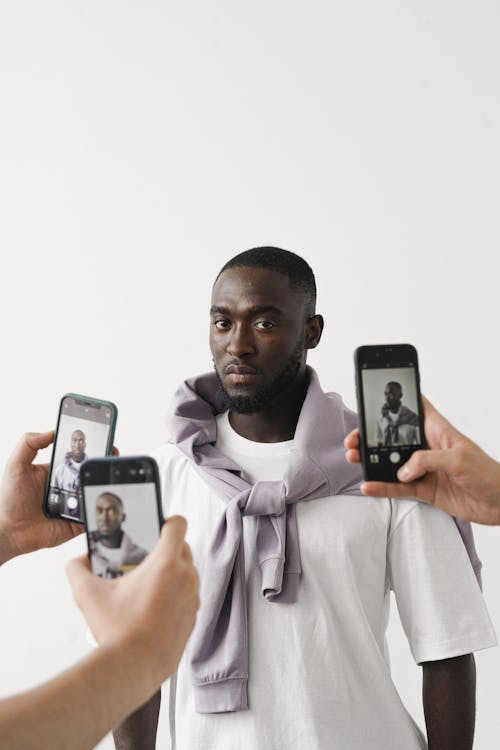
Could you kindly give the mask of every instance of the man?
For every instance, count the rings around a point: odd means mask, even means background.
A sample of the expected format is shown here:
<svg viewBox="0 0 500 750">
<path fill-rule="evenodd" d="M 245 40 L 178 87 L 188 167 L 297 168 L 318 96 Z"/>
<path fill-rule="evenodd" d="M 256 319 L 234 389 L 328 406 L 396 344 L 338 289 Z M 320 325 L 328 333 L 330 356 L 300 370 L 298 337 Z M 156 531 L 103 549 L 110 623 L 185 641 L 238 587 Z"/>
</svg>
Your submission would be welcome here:
<svg viewBox="0 0 500 750">
<path fill-rule="evenodd" d="M 386 400 L 381 410 L 381 415 L 377 423 L 377 445 L 382 446 L 413 445 L 420 442 L 418 422 L 418 416 L 402 403 L 403 392 L 401 384 L 397 382 L 388 382 L 385 388 L 384 396 Z"/>
<path fill-rule="evenodd" d="M 115 494 L 110 492 L 102 492 L 96 500 L 96 520 L 97 530 L 89 533 L 89 541 L 92 554 L 92 564 L 95 574 L 103 578 L 117 578 L 139 564 L 147 556 L 147 551 L 136 544 L 130 538 L 122 529 L 122 525 L 126 519 L 122 499 Z"/>
<path fill-rule="evenodd" d="M 68 573 L 75 597 L 100 647 L 79 663 L 37 688 L 0 702 L 0 745 L 11 750 L 35 750 L 39 748 L 89 750 L 116 724 L 150 697 L 165 678 L 174 671 L 194 622 L 199 603 L 197 578 L 189 548 L 184 540 L 186 525 L 183 518 L 169 518 L 162 530 L 161 539 L 147 559 L 131 574 L 117 581 L 103 581 L 91 574 L 86 556 L 69 562 Z M 0 488 L 0 565 L 21 554 L 62 543 L 84 530 L 81 525 L 57 519 L 46 519 L 42 512 L 42 502 L 47 476 L 48 465 L 32 463 L 38 451 L 53 442 L 53 432 L 43 434 L 27 433 L 7 463 Z"/>
<path fill-rule="evenodd" d="M 425 434 L 429 450 L 416 451 L 398 472 L 399 483 L 364 482 L 360 487 L 363 494 L 376 497 L 409 498 L 413 497 L 443 510 L 463 520 L 488 525 L 500 525 L 500 464 L 485 453 L 478 445 L 461 433 L 443 417 L 427 399 L 423 396 Z M 359 432 L 356 427 L 346 438 L 345 443 L 347 460 L 352 463 L 360 463 L 359 442 Z"/>
<path fill-rule="evenodd" d="M 79 487 L 79 473 L 82 462 L 88 458 L 85 453 L 86 445 L 86 437 L 84 431 L 77 429 L 72 432 L 71 441 L 71 450 L 66 452 L 64 461 L 55 469 L 53 477 L 53 486 L 59 489 L 65 490 L 69 492 L 76 492 Z"/>
<path fill-rule="evenodd" d="M 471 750 L 474 725 L 474 662 L 470 652 L 496 643 L 473 571 L 452 518 L 415 502 L 372 501 L 359 495 L 359 471 L 344 461 L 343 439 L 356 423 L 337 395 L 322 392 L 315 372 L 306 367 L 306 355 L 320 341 L 324 319 L 315 313 L 315 283 L 311 268 L 298 256 L 276 248 L 257 248 L 232 258 L 219 273 L 212 291 L 210 344 L 216 372 L 188 380 L 176 393 L 170 425 L 171 442 L 157 451 L 167 509 L 188 515 L 190 545 L 202 575 L 201 604 L 198 622 L 171 688 L 170 706 L 173 743 L 178 750 L 213 748 L 220 750 L 287 750 L 291 748 L 359 750 L 423 750 L 426 741 L 404 708 L 391 680 L 385 640 L 390 588 L 394 591 L 416 661 L 424 666 L 424 706 L 430 750 Z M 114 732 L 118 748 L 154 748 L 142 732 L 156 722 L 157 705 L 152 701 Z"/>
<path fill-rule="evenodd" d="M 71 450 L 66 452 L 64 462 L 57 466 L 53 473 L 51 483 L 51 487 L 61 490 L 59 496 L 51 495 L 59 505 L 59 513 L 78 519 L 80 518 L 80 510 L 77 496 L 80 484 L 80 469 L 81 465 L 88 457 L 85 452 L 86 446 L 86 437 L 84 431 L 77 429 L 72 432 L 71 441 Z"/>
</svg>

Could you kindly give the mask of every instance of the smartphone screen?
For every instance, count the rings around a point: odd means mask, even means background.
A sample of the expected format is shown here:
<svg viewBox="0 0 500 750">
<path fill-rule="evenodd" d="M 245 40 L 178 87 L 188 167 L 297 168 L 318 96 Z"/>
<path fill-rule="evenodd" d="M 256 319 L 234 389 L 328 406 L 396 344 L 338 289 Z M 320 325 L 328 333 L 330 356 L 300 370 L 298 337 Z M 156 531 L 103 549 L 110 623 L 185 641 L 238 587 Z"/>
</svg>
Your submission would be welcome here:
<svg viewBox="0 0 500 750">
<path fill-rule="evenodd" d="M 133 570 L 153 548 L 158 540 L 163 522 L 157 465 L 153 458 L 147 457 L 120 458 L 88 460 L 82 468 L 82 497 L 87 536 L 89 556 L 93 573 L 102 578 L 113 579 Z"/>
<path fill-rule="evenodd" d="M 355 355 L 357 393 L 360 425 L 361 453 L 365 479 L 380 481 L 397 481 L 396 475 L 399 467 L 405 463 L 414 451 L 424 447 L 423 416 L 421 401 L 417 352 L 413 346 L 406 344 L 364 346 L 357 349 Z"/>
<path fill-rule="evenodd" d="M 74 394 L 66 394 L 61 401 L 44 506 L 45 512 L 51 517 L 58 517 L 83 522 L 83 518 L 80 505 L 80 468 L 84 461 L 91 457 L 104 456 L 112 451 L 117 411 L 116 406 L 112 403 Z"/>
</svg>

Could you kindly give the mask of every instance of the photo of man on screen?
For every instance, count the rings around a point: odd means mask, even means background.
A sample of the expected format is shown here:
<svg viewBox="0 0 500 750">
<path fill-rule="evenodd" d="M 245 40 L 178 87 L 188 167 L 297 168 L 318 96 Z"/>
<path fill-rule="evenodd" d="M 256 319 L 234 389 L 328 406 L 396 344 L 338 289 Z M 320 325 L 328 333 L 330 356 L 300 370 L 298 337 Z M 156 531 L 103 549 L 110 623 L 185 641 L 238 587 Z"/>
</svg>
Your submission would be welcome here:
<svg viewBox="0 0 500 750">
<path fill-rule="evenodd" d="M 114 493 L 105 491 L 98 496 L 95 508 L 95 517 L 97 529 L 89 533 L 89 542 L 92 560 L 92 567 L 95 574 L 103 578 L 112 579 L 120 576 L 136 567 L 148 554 L 146 550 L 133 542 L 126 532 L 122 530 L 122 525 L 126 519 L 126 515 L 122 499 Z"/>
<path fill-rule="evenodd" d="M 64 461 L 55 468 L 53 475 L 52 486 L 58 489 L 64 490 L 72 493 L 76 493 L 79 487 L 80 481 L 79 473 L 81 464 L 89 457 L 85 454 L 86 446 L 86 434 L 80 429 L 76 429 L 72 432 L 71 439 L 71 449 L 65 454 Z"/>
<path fill-rule="evenodd" d="M 377 443 L 379 447 L 409 445 L 420 444 L 420 434 L 417 414 L 402 404 L 403 391 L 400 382 L 391 381 L 386 384 L 384 393 L 385 401 L 381 409 L 381 415 L 377 423 Z"/>
</svg>

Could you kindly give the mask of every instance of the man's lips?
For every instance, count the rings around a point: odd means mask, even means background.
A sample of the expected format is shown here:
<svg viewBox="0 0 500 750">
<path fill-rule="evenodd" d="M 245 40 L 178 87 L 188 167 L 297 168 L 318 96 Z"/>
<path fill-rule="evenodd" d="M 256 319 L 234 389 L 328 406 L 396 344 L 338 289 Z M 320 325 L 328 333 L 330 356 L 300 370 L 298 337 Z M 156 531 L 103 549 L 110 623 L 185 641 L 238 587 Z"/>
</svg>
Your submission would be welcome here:
<svg viewBox="0 0 500 750">
<path fill-rule="evenodd" d="M 258 374 L 258 371 L 253 367 L 246 365 L 241 365 L 231 364 L 225 367 L 224 373 L 232 383 L 247 383 L 253 381 Z"/>
<path fill-rule="evenodd" d="M 225 369 L 225 374 L 257 374 L 256 369 L 250 366 L 246 365 L 229 364 Z"/>
</svg>

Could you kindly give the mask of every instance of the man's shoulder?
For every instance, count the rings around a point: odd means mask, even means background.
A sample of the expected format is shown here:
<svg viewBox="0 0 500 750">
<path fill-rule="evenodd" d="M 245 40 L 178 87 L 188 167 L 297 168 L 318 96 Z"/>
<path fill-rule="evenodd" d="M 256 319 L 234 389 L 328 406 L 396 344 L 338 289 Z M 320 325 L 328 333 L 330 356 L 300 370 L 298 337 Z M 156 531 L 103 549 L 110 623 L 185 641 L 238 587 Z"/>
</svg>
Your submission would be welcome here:
<svg viewBox="0 0 500 750">
<path fill-rule="evenodd" d="M 159 465 L 164 462 L 168 462 L 177 458 L 181 458 L 185 456 L 174 442 L 168 440 L 159 446 L 158 446 L 150 452 L 150 456 L 154 458 Z"/>
<path fill-rule="evenodd" d="M 331 390 L 330 392 L 325 392 L 324 395 L 337 409 L 339 415 L 343 421 L 344 429 L 346 435 L 358 426 L 358 420 L 357 413 L 353 410 L 346 406 L 340 394 Z"/>
<path fill-rule="evenodd" d="M 395 499 L 389 498 L 391 505 L 391 534 L 398 529 L 413 528 L 416 526 L 440 528 L 445 535 L 449 533 L 455 534 L 458 533 L 453 517 L 438 508 L 423 502 L 415 498 L 407 498 Z"/>
<path fill-rule="evenodd" d="M 411 421 L 408 422 L 413 425 L 418 425 L 418 415 L 406 406 L 405 405 L 401 405 L 400 413 L 400 417 Z"/>
<path fill-rule="evenodd" d="M 189 467 L 191 463 L 188 458 L 179 448 L 175 443 L 167 441 L 154 450 L 150 452 L 151 457 L 155 459 L 158 465 L 160 475 L 163 481 L 168 477 L 173 476 L 187 467 Z"/>
<path fill-rule="evenodd" d="M 123 532 L 123 538 L 122 545 L 124 553 L 131 562 L 139 562 L 146 557 L 147 553 L 148 554 L 146 550 L 132 540 L 132 538 L 125 532 Z"/>
</svg>

